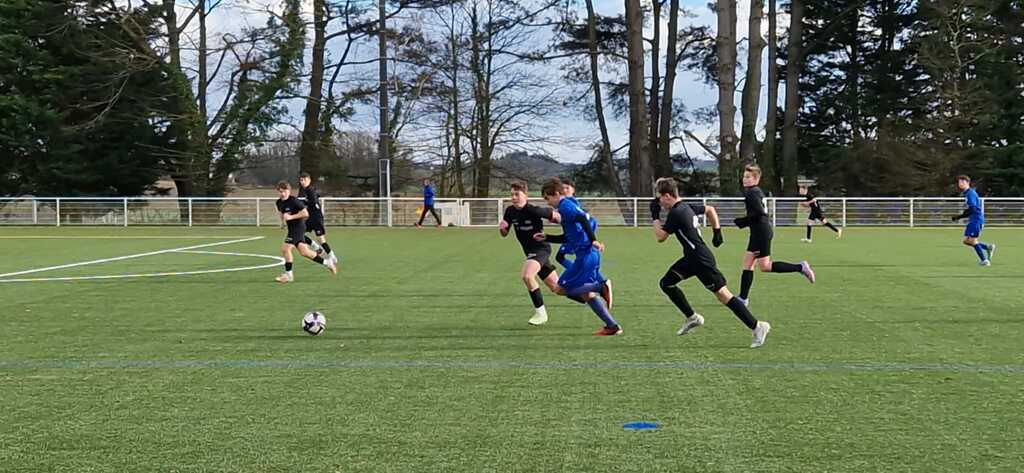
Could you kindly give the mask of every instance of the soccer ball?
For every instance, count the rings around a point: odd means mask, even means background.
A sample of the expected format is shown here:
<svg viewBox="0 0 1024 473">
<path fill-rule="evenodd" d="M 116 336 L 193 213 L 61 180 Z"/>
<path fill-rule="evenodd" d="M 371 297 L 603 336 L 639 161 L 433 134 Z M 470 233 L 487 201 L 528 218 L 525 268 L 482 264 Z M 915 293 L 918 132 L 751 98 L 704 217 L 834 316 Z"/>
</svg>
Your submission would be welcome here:
<svg viewBox="0 0 1024 473">
<path fill-rule="evenodd" d="M 327 321 L 324 315 L 316 310 L 305 314 L 302 321 L 302 330 L 308 334 L 313 336 L 320 335 L 325 330 Z"/>
</svg>

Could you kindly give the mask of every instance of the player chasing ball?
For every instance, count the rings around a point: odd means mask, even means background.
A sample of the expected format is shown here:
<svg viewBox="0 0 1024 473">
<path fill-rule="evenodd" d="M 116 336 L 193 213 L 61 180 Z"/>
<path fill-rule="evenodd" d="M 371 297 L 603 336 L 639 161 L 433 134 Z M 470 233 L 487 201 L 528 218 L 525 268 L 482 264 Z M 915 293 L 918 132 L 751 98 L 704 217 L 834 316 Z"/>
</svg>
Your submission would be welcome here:
<svg viewBox="0 0 1024 473">
<path fill-rule="evenodd" d="M 683 257 L 671 265 L 659 282 L 659 286 L 685 317 L 683 326 L 677 331 L 677 335 L 685 335 L 704 325 L 704 317 L 693 310 L 678 284 L 682 281 L 695 276 L 710 291 L 715 294 L 719 301 L 733 312 L 740 321 L 752 331 L 753 338 L 750 348 L 757 348 L 763 345 L 772 326 L 767 322 L 757 320 L 744 303 L 732 294 L 726 286 L 726 279 L 718 269 L 714 255 L 702 239 L 698 214 L 703 214 L 713 229 L 712 244 L 717 248 L 724 242 L 717 213 L 713 206 L 689 205 L 683 202 L 674 178 L 662 178 L 655 183 L 658 196 L 650 204 L 652 224 L 655 238 L 660 244 L 674 234 L 683 249 Z M 662 222 L 661 214 L 664 209 L 667 213 Z"/>
<path fill-rule="evenodd" d="M 980 198 L 976 190 L 970 186 L 971 182 L 970 177 L 960 174 L 956 179 L 957 185 L 965 200 L 965 210 L 960 214 L 951 218 L 955 222 L 967 217 L 968 221 L 964 231 L 963 244 L 974 248 L 979 258 L 979 266 L 991 266 L 991 262 L 995 249 L 995 245 L 978 241 L 985 222 Z"/>
<path fill-rule="evenodd" d="M 304 203 L 309 214 L 309 218 L 305 222 L 306 232 L 313 232 L 319 241 L 319 246 L 323 248 L 325 255 L 324 259 L 329 259 L 337 266 L 338 260 L 327 241 L 326 234 L 326 229 L 324 223 L 324 217 L 319 195 L 313 186 L 310 174 L 303 172 L 299 176 L 299 182 L 300 186 L 298 199 Z M 309 237 L 304 238 L 305 243 L 316 251 L 318 247 Z"/>
<path fill-rule="evenodd" d="M 317 254 L 305 241 L 305 222 L 310 213 L 303 203 L 291 194 L 291 185 L 286 181 L 280 181 L 276 187 L 279 197 L 276 203 L 277 208 L 280 213 L 282 221 L 287 227 L 287 234 L 281 248 L 282 254 L 285 260 L 285 272 L 276 278 L 277 282 L 286 283 L 294 281 L 294 277 L 292 269 L 294 260 L 292 252 L 293 247 L 297 248 L 301 255 L 319 264 L 325 265 L 330 272 L 336 276 L 338 270 L 332 259 L 325 259 Z"/>
<path fill-rule="evenodd" d="M 804 201 L 799 204 L 809 208 L 810 212 L 806 222 L 806 237 L 801 239 L 802 242 L 808 243 L 812 243 L 811 234 L 813 225 L 817 222 L 827 227 L 836 233 L 836 239 L 842 238 L 843 230 L 834 226 L 825 216 L 823 211 L 815 196 L 810 193 L 807 186 L 799 186 L 799 194 L 804 197 Z"/>
<path fill-rule="evenodd" d="M 773 236 L 773 231 L 770 219 L 764 205 L 764 194 L 758 186 L 761 176 L 761 170 L 759 166 L 752 164 L 745 166 L 742 179 L 744 190 L 744 199 L 746 215 L 735 219 L 734 223 L 741 229 L 750 227 L 750 234 L 742 265 L 741 290 L 739 298 L 745 305 L 749 305 L 749 294 L 752 286 L 754 274 L 753 270 L 756 265 L 762 272 L 785 273 L 802 273 L 812 285 L 815 281 L 815 274 L 808 261 L 802 261 L 798 264 L 782 262 L 771 262 L 771 244 Z"/>
<path fill-rule="evenodd" d="M 537 277 L 555 293 L 558 289 L 558 275 L 550 262 L 551 246 L 547 241 L 536 241 L 533 235 L 543 232 L 543 218 L 558 224 L 560 215 L 551 208 L 536 206 L 528 202 L 526 182 L 513 182 L 510 187 L 512 204 L 506 208 L 499 229 L 501 236 L 505 237 L 514 230 L 517 239 L 521 246 L 526 257 L 521 270 L 521 278 L 527 289 L 535 311 L 528 323 L 532 325 L 541 325 L 549 321 Z"/>
</svg>

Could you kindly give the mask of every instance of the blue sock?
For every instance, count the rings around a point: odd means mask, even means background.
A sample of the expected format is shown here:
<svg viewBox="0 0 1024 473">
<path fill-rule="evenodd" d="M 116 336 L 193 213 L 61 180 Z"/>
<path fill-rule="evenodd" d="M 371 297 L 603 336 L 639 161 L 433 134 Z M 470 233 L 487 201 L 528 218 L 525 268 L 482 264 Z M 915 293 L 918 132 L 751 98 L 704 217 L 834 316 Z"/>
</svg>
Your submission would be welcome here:
<svg viewBox="0 0 1024 473">
<path fill-rule="evenodd" d="M 978 242 L 984 247 L 986 251 L 991 251 L 992 249 L 992 245 L 987 243 L 982 242 Z"/>
<path fill-rule="evenodd" d="M 606 327 L 618 327 L 618 324 L 609 312 L 603 300 L 598 297 L 594 297 L 587 303 L 595 313 L 604 323 Z"/>
<path fill-rule="evenodd" d="M 984 243 L 980 243 L 974 244 L 974 248 L 977 254 L 981 261 L 985 261 L 987 258 L 985 251 L 986 251 L 987 247 Z"/>
</svg>

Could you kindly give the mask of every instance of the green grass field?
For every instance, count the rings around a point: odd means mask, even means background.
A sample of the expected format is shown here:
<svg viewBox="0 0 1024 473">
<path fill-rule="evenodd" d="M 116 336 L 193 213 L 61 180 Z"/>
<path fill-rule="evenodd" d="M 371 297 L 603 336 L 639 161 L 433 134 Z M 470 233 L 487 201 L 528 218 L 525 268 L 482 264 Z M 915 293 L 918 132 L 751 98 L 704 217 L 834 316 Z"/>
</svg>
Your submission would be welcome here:
<svg viewBox="0 0 1024 473">
<path fill-rule="evenodd" d="M 296 283 L 275 284 L 278 267 L 238 272 L 128 279 L 0 283 L 0 471 L 7 472 L 669 472 L 1018 472 L 1024 470 L 1024 242 L 1018 229 L 987 229 L 983 239 L 1000 245 L 992 268 L 978 268 L 973 251 L 959 244 L 960 229 L 850 229 L 843 241 L 818 228 L 814 245 L 800 244 L 800 229 L 778 229 L 774 247 L 776 260 L 814 262 L 819 282 L 813 286 L 797 275 L 757 274 L 752 296 L 753 313 L 774 325 L 765 348 L 750 350 L 750 333 L 694 279 L 681 285 L 691 302 L 708 320 L 694 335 L 674 336 L 682 318 L 658 288 L 658 279 L 681 252 L 677 242 L 655 243 L 648 229 L 605 229 L 604 272 L 616 282 L 615 314 L 626 330 L 621 337 L 592 337 L 599 322 L 588 309 L 545 292 L 551 322 L 541 328 L 526 325 L 533 309 L 518 276 L 522 255 L 516 242 L 483 229 L 331 229 L 330 238 L 342 261 L 339 278 L 305 260 L 296 263 Z M 258 236 L 267 238 L 199 250 L 276 255 L 282 231 L 252 228 L 64 228 L 0 228 L 0 274 Z M 251 256 L 175 252 L 28 274 L 23 279 L 213 270 L 275 263 Z M 737 291 L 745 233 L 726 230 L 726 244 L 715 252 L 732 288 Z M 318 338 L 299 331 L 300 317 L 313 308 L 326 313 L 329 329 Z M 624 422 L 657 421 L 658 431 L 626 431 Z"/>
</svg>

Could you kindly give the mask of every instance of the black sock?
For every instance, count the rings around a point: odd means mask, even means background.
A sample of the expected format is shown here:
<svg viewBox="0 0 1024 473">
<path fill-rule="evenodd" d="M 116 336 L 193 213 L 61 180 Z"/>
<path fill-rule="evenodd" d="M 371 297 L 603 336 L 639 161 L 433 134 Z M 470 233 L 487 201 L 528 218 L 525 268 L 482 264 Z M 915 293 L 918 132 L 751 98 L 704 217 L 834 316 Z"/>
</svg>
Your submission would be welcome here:
<svg viewBox="0 0 1024 473">
<path fill-rule="evenodd" d="M 662 290 L 676 306 L 681 312 L 681 313 L 687 317 L 693 316 L 695 312 L 690 305 L 679 287 L 674 285 L 665 287 L 667 286 L 660 286 Z"/>
<path fill-rule="evenodd" d="M 826 222 L 824 225 L 831 229 L 833 231 L 837 233 L 838 233 L 839 230 L 830 222 Z"/>
<path fill-rule="evenodd" d="M 329 253 L 333 252 L 332 251 L 328 243 L 325 242 L 321 244 L 321 245 L 325 252 Z"/>
<path fill-rule="evenodd" d="M 752 286 L 754 275 L 753 270 L 744 270 L 742 274 L 741 281 L 741 286 L 740 297 L 743 299 L 748 299 L 750 290 Z"/>
<path fill-rule="evenodd" d="M 802 272 L 802 266 L 798 264 L 787 263 L 783 262 L 773 262 L 771 268 L 771 272 L 776 273 L 785 273 Z"/>
<path fill-rule="evenodd" d="M 317 257 L 313 258 L 313 261 L 319 264 L 323 264 L 324 260 L 323 257 L 319 256 L 315 256 Z"/>
<path fill-rule="evenodd" d="M 541 308 L 544 304 L 543 299 L 540 288 L 538 288 L 528 292 L 535 308 Z"/>
<path fill-rule="evenodd" d="M 576 302 L 583 304 L 587 304 L 587 301 L 582 298 L 583 297 L 578 295 L 574 296 L 571 296 L 567 295 L 567 298 Z"/>
<path fill-rule="evenodd" d="M 807 225 L 806 228 L 806 239 L 811 239 L 812 226 L 811 225 Z"/>
<path fill-rule="evenodd" d="M 757 324 L 757 320 L 745 305 L 734 296 L 726 305 L 749 329 L 753 330 Z"/>
<path fill-rule="evenodd" d="M 288 272 L 292 271 L 293 265 L 293 263 L 291 262 L 285 262 L 285 271 Z"/>
</svg>

